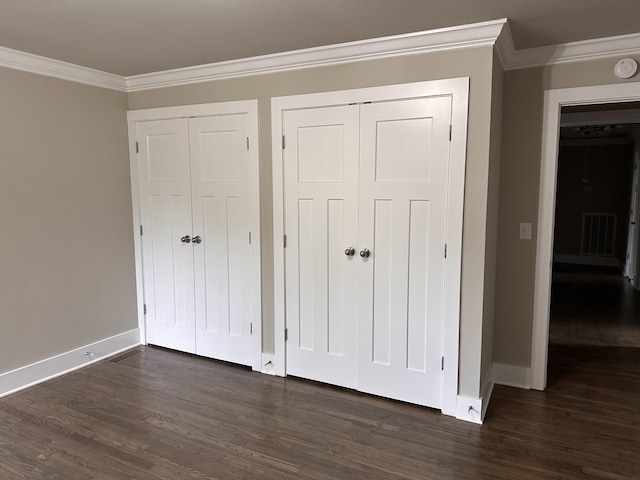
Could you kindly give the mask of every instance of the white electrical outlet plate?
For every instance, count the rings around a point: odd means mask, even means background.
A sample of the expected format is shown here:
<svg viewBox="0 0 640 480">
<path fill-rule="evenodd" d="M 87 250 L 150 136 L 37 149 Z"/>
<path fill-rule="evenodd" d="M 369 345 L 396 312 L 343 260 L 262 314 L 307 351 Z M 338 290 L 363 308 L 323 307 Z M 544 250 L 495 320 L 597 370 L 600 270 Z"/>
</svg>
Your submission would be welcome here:
<svg viewBox="0 0 640 480">
<path fill-rule="evenodd" d="M 519 226 L 519 236 L 520 240 L 531 240 L 532 238 L 532 225 L 529 221 L 524 223 L 520 223 Z"/>
</svg>

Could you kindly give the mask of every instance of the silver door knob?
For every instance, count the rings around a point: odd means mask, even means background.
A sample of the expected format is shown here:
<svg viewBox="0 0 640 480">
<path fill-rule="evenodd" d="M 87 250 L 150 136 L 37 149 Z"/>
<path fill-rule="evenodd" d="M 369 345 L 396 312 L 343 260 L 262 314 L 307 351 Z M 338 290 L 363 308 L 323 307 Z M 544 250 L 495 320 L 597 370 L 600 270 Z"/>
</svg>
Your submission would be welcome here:
<svg viewBox="0 0 640 480">
<path fill-rule="evenodd" d="M 186 236 L 181 237 L 181 239 L 180 239 L 182 243 L 190 243 L 191 241 L 191 237 L 188 235 L 184 235 Z"/>
<path fill-rule="evenodd" d="M 202 241 L 201 237 L 198 235 L 196 236 L 194 236 L 192 241 L 196 244 L 200 244 Z"/>
<path fill-rule="evenodd" d="M 366 258 L 370 257 L 371 253 L 369 249 L 365 248 L 361 250 L 359 254 L 361 257 Z"/>
<path fill-rule="evenodd" d="M 353 256 L 355 255 L 355 251 L 354 247 L 348 247 L 345 251 L 345 255 L 348 256 Z"/>
</svg>

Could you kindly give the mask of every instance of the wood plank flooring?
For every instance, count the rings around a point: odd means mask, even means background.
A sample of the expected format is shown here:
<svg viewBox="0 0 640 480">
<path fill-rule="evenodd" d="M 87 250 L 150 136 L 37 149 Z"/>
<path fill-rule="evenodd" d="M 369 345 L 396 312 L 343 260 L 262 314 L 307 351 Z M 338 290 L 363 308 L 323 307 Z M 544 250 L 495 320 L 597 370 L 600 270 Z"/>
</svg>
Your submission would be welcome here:
<svg viewBox="0 0 640 480">
<path fill-rule="evenodd" d="M 302 380 L 261 375 L 239 367 L 156 348 L 142 348 L 0 399 L 0 480 L 27 479 L 68 480 L 235 479 L 358 479 L 379 480 L 416 479 L 640 479 L 640 349 L 600 350 L 596 347 L 573 348 L 553 346 L 549 390 L 543 393 L 496 386 L 484 426 L 457 421 L 431 410 Z"/>
<path fill-rule="evenodd" d="M 623 276 L 617 268 L 573 265 L 565 264 L 554 264 L 551 294 L 550 342 L 555 344 L 621 346 L 640 347 L 640 291 L 635 290 L 627 278 Z"/>
</svg>

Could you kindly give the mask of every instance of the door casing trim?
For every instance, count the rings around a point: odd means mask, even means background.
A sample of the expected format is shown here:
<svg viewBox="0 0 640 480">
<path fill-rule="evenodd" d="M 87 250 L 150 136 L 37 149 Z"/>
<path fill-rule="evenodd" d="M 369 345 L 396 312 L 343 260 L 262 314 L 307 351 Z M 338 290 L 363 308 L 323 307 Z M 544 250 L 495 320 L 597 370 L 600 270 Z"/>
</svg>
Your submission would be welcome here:
<svg viewBox="0 0 640 480">
<path fill-rule="evenodd" d="M 546 90 L 544 97 L 544 104 L 542 134 L 542 146 L 536 246 L 531 361 L 531 388 L 544 391 L 547 381 L 547 370 L 552 258 L 557 172 L 557 164 L 561 108 L 564 106 L 613 103 L 632 101 L 640 101 L 640 83 L 628 83 Z"/>
<path fill-rule="evenodd" d="M 445 266 L 445 288 L 443 349 L 445 360 L 443 384 L 442 413 L 455 417 L 457 408 L 459 365 L 460 293 L 461 278 L 462 235 L 469 93 L 469 77 L 458 78 L 376 87 L 271 98 L 271 104 L 274 253 L 274 314 L 275 346 L 273 371 L 276 375 L 286 376 L 285 330 L 286 326 L 285 297 L 285 260 L 283 239 L 285 234 L 284 213 L 283 151 L 282 147 L 283 125 L 283 112 L 289 110 L 369 102 L 396 100 L 446 95 L 452 97 L 452 120 L 453 130 L 450 154 L 450 170 L 447 207 L 447 258 Z"/>
<path fill-rule="evenodd" d="M 248 131 L 250 138 L 249 160 L 250 164 L 249 186 L 250 194 L 248 203 L 251 207 L 249 223 L 251 230 L 251 303 L 252 333 L 251 360 L 252 370 L 262 370 L 262 314 L 261 259 L 259 169 L 258 100 L 243 100 L 225 102 L 131 110 L 127 112 L 132 203 L 137 315 L 142 344 L 147 344 L 146 325 L 144 311 L 144 293 L 141 237 L 140 232 L 141 219 L 138 165 L 136 147 L 138 122 L 146 121 L 234 114 L 248 114 Z"/>
</svg>

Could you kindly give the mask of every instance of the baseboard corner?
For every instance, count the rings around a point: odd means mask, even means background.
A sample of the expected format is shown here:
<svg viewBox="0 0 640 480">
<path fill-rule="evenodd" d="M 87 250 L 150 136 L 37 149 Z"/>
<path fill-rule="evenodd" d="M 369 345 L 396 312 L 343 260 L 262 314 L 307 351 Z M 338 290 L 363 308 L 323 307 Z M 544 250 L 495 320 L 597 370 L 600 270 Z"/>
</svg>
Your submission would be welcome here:
<svg viewBox="0 0 640 480">
<path fill-rule="evenodd" d="M 493 382 L 496 384 L 513 387 L 524 389 L 531 389 L 531 371 L 530 367 L 515 365 L 498 363 L 494 363 L 493 368 Z"/>
<path fill-rule="evenodd" d="M 482 398 L 478 398 L 459 394 L 457 398 L 456 412 L 455 416 L 457 419 L 477 424 L 482 424 L 483 422 L 482 414 L 483 410 L 482 403 Z"/>
</svg>

